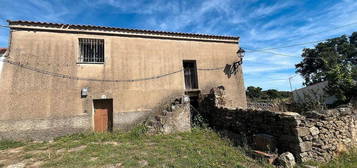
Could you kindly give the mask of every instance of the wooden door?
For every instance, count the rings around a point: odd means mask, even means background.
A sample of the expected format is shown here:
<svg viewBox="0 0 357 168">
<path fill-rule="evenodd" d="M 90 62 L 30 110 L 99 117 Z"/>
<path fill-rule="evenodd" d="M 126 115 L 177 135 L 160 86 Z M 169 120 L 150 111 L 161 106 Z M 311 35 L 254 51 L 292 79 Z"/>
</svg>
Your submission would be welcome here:
<svg viewBox="0 0 357 168">
<path fill-rule="evenodd" d="M 112 114 L 112 101 L 108 100 L 95 100 L 94 103 L 94 110 L 95 108 L 94 115 L 94 130 L 97 132 L 104 132 L 110 130 L 111 130 L 112 117 L 111 112 Z"/>
<path fill-rule="evenodd" d="M 107 131 L 108 127 L 108 109 L 95 109 L 95 114 L 94 118 L 95 126 L 95 131 L 98 132 L 103 132 Z"/>
</svg>

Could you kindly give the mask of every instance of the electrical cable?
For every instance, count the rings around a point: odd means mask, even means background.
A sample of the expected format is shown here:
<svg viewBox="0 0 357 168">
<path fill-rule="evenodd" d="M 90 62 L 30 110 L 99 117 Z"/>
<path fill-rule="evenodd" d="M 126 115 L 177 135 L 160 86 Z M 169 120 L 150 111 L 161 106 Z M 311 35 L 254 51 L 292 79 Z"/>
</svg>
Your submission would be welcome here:
<svg viewBox="0 0 357 168">
<path fill-rule="evenodd" d="M 317 41 L 313 41 L 301 43 L 294 44 L 283 46 L 269 48 L 257 49 L 246 49 L 246 52 L 251 52 L 249 53 L 256 52 L 271 50 L 285 48 L 296 47 L 294 46 L 299 46 L 307 44 L 312 44 L 314 43 L 326 41 L 327 40 L 319 40 Z"/>
<path fill-rule="evenodd" d="M 183 69 L 178 70 L 173 72 L 168 73 L 150 77 L 145 78 L 133 79 L 119 80 L 121 79 L 113 80 L 109 80 L 96 79 L 88 78 L 74 77 L 69 75 L 52 72 L 45 70 L 37 68 L 17 62 L 6 59 L 0 59 L 0 61 L 6 63 L 22 68 L 33 71 L 39 73 L 56 77 L 69 79 L 74 80 L 94 81 L 97 82 L 133 82 L 150 80 L 157 79 L 172 75 L 183 71 Z M 218 68 L 199 68 L 196 70 L 203 71 L 221 70 L 224 68 L 220 67 Z"/>
<path fill-rule="evenodd" d="M 246 52 L 252 52 L 263 51 L 276 49 L 287 48 L 298 46 L 309 44 L 313 44 L 314 43 L 326 41 L 327 40 L 320 40 L 316 41 L 313 41 L 300 43 L 292 44 L 284 46 L 273 47 L 269 48 L 253 49 L 246 49 Z M 311 34 L 309 35 L 314 35 L 326 32 L 335 30 L 349 26 L 357 24 L 357 22 L 353 22 L 345 25 L 339 26 L 329 30 L 323 32 L 319 32 Z"/>
<path fill-rule="evenodd" d="M 302 57 L 299 55 L 291 55 L 278 52 L 272 51 L 255 51 L 258 52 L 269 53 L 275 55 L 281 56 L 294 57 Z M 323 58 L 309 57 L 303 57 L 301 58 L 316 59 L 321 59 Z M 352 60 L 357 59 L 357 58 L 349 58 L 349 60 Z"/>
</svg>

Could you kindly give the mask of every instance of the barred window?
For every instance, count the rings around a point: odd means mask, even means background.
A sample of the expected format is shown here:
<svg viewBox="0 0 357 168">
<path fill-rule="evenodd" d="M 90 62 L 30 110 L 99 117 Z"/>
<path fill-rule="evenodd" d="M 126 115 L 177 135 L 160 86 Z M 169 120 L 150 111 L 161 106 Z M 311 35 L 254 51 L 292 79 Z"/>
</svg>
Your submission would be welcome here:
<svg viewBox="0 0 357 168">
<path fill-rule="evenodd" d="M 83 38 L 79 38 L 80 53 L 79 62 L 84 63 L 104 63 L 104 40 L 102 39 L 95 39 Z"/>
</svg>

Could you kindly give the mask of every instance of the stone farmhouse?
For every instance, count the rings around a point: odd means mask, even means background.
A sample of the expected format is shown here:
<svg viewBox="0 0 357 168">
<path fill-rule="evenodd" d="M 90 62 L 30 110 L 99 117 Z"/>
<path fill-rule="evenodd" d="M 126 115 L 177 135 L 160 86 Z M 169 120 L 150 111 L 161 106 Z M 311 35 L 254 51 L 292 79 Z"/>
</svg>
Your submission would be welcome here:
<svg viewBox="0 0 357 168">
<path fill-rule="evenodd" d="M 239 37 L 183 33 L 84 25 L 79 25 L 26 21 L 8 21 L 10 29 L 9 47 L 7 53 L 2 61 L 3 65 L 0 71 L 0 138 L 7 139 L 50 137 L 91 130 L 96 131 L 109 131 L 115 129 L 128 129 L 152 114 L 161 103 L 172 96 L 183 95 L 189 95 L 192 103 L 197 101 L 199 94 L 207 93 L 212 87 L 224 86 L 228 101 L 227 106 L 238 108 L 247 108 L 242 71 L 242 66 L 232 66 L 243 58 L 236 57 L 239 49 Z M 236 67 L 234 73 L 227 73 L 232 67 Z"/>
</svg>

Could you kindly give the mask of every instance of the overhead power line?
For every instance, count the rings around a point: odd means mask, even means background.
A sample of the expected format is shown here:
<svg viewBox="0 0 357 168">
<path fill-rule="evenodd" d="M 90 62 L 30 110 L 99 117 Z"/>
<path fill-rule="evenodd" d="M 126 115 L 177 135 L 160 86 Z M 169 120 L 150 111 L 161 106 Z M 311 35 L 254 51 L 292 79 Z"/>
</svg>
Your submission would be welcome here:
<svg viewBox="0 0 357 168">
<path fill-rule="evenodd" d="M 225 68 L 225 66 L 221 67 L 213 68 L 197 68 L 197 70 L 206 71 L 210 71 L 221 70 Z"/>
<path fill-rule="evenodd" d="M 350 26 L 355 25 L 357 24 L 357 22 L 353 22 L 351 23 L 335 27 L 331 29 L 323 31 L 312 33 L 310 33 L 304 36 L 303 38 L 306 38 L 304 37 L 315 35 L 313 36 L 320 34 L 324 34 L 322 33 L 326 34 L 326 32 L 330 32 L 336 30 L 346 27 Z M 290 42 L 295 40 L 286 40 L 288 41 L 283 41 L 286 42 Z M 301 40 L 301 37 L 300 38 Z"/>
<path fill-rule="evenodd" d="M 269 48 L 255 49 L 246 49 L 246 52 L 257 52 L 271 50 L 284 48 L 288 48 L 292 47 L 299 46 L 303 45 L 316 43 L 325 41 L 327 40 L 319 40 L 317 41 L 313 41 L 301 43 L 294 44 L 283 46 Z"/>
<path fill-rule="evenodd" d="M 259 52 L 269 53 L 271 54 L 281 56 L 294 57 L 298 57 L 312 59 L 322 59 L 324 58 L 314 57 L 302 57 L 299 55 L 291 55 L 277 52 L 273 51 L 256 51 Z M 345 58 L 348 60 L 353 60 L 357 59 L 357 58 Z M 340 59 L 342 59 L 341 57 Z"/>
<path fill-rule="evenodd" d="M 24 64 L 6 59 L 0 59 L 0 61 L 22 68 L 33 71 L 39 73 L 51 76 L 73 80 L 82 80 L 86 81 L 103 82 L 114 82 L 118 83 L 131 82 L 137 82 L 141 81 L 152 80 L 161 78 L 175 74 L 183 71 L 183 69 L 182 69 L 172 72 L 155 76 L 145 78 L 131 79 L 124 79 L 126 80 L 119 79 L 113 80 L 115 79 L 99 79 L 85 78 L 70 76 L 70 75 L 53 72 L 52 72 L 34 67 Z M 196 70 L 204 71 L 223 70 L 224 67 L 220 67 L 216 68 L 199 68 Z"/>
<path fill-rule="evenodd" d="M 304 58 L 311 59 L 322 59 L 324 58 L 314 57 L 301 57 L 301 55 L 292 55 L 279 52 L 266 50 L 263 50 L 259 51 L 255 51 L 257 52 L 268 53 L 274 55 L 280 56 L 293 57 L 298 57 L 302 58 L 306 59 Z M 347 60 L 356 60 L 357 58 L 347 58 Z M 340 59 L 342 59 L 341 57 Z"/>
<path fill-rule="evenodd" d="M 297 46 L 301 46 L 303 45 L 316 43 L 325 41 L 327 40 L 317 40 L 319 41 L 314 41 L 299 43 L 286 45 L 284 46 L 272 47 L 268 48 L 254 49 L 246 49 L 247 52 L 254 52 L 270 50 L 285 48 L 295 47 Z M 353 22 L 348 24 L 347 24 L 336 27 L 332 29 L 321 32 L 319 32 L 311 34 L 309 35 L 314 35 L 327 32 L 339 29 L 353 25 L 356 25 L 357 23 L 357 22 Z"/>
<path fill-rule="evenodd" d="M 257 51 L 255 52 L 260 52 L 269 53 L 275 55 L 283 56 L 294 57 L 298 55 L 291 55 L 283 53 L 272 51 L 266 50 L 268 51 L 262 50 L 264 51 Z"/>
<path fill-rule="evenodd" d="M 98 79 L 86 78 L 76 77 L 64 74 L 56 73 L 57 72 L 52 72 L 33 67 L 23 64 L 9 60 L 5 59 L 1 60 L 1 61 L 9 64 L 14 65 L 18 67 L 33 71 L 39 73 L 51 76 L 73 80 L 82 80 L 86 81 L 103 82 L 133 82 L 149 80 L 156 79 L 171 75 L 178 73 L 184 70 L 181 69 L 170 73 L 168 73 L 146 78 L 137 79 L 119 80 L 108 80 Z"/>
</svg>

